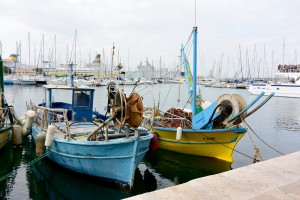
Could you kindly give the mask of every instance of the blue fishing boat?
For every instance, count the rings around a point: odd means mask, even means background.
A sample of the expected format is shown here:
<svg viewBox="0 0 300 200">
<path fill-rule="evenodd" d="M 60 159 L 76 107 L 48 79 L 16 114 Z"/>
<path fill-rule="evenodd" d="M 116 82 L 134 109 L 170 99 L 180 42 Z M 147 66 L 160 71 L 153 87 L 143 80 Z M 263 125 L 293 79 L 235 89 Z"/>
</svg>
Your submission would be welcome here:
<svg viewBox="0 0 300 200">
<path fill-rule="evenodd" d="M 26 113 L 26 118 L 31 118 L 32 126 L 26 130 L 30 132 L 36 144 L 36 155 L 45 155 L 54 162 L 68 169 L 84 174 L 107 179 L 111 181 L 116 182 L 131 189 L 133 186 L 135 170 L 148 150 L 153 135 L 145 129 L 139 127 L 142 120 L 143 110 L 142 97 L 134 91 L 127 97 L 113 82 L 108 85 L 108 101 L 107 108 L 108 116 L 102 115 L 97 112 L 93 111 L 94 99 L 94 88 L 83 86 L 63 86 L 45 85 L 45 101 L 37 105 L 31 102 Z M 59 101 L 60 96 L 65 101 Z"/>
</svg>

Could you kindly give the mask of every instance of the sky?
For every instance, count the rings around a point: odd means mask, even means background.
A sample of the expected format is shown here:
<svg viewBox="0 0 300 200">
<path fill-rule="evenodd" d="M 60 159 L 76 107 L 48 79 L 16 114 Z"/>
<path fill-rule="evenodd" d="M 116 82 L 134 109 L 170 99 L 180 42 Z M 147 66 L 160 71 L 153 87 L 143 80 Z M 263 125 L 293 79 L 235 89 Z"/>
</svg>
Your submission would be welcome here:
<svg viewBox="0 0 300 200">
<path fill-rule="evenodd" d="M 195 0 L 78 0 L 16 0 L 12 1 L 0 0 L 0 38 L 2 49 L 2 57 L 6 58 L 12 53 L 16 53 L 16 43 L 21 41 L 21 50 L 22 62 L 29 64 L 29 51 L 31 65 L 39 54 L 43 34 L 45 39 L 45 57 L 49 56 L 49 52 L 53 50 L 54 37 L 56 37 L 57 61 L 66 62 L 67 48 L 70 56 L 75 33 L 77 29 L 76 48 L 76 61 L 87 62 L 95 57 L 96 53 L 105 54 L 107 64 L 111 62 L 111 50 L 114 44 L 116 49 L 114 61 L 123 63 L 125 70 L 136 70 L 136 66 L 141 62 L 145 63 L 146 59 L 158 69 L 160 56 L 162 61 L 162 67 L 173 68 L 179 63 L 180 49 L 181 44 L 186 44 L 193 28 L 196 24 L 198 28 L 198 74 L 207 75 L 211 70 L 214 76 L 232 76 L 242 70 L 244 75 L 249 74 L 253 76 L 272 74 L 279 63 L 293 64 L 300 63 L 299 49 L 300 45 L 300 0 L 198 0 L 195 4 Z M 28 33 L 30 33 L 30 49 L 29 44 Z"/>
</svg>

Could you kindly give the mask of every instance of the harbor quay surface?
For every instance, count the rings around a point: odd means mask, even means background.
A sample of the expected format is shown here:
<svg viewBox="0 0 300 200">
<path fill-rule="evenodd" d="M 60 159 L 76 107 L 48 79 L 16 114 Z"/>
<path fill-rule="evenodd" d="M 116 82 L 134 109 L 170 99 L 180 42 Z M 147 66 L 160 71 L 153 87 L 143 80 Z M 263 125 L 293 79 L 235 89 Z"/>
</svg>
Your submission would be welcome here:
<svg viewBox="0 0 300 200">
<path fill-rule="evenodd" d="M 273 199 L 290 199 L 288 200 L 300 199 L 300 151 L 293 153 L 254 164 L 218 174 L 192 180 L 186 183 L 179 185 L 135 196 L 127 199 L 133 200 L 137 200 L 176 199 L 255 199 L 264 200 Z"/>
</svg>

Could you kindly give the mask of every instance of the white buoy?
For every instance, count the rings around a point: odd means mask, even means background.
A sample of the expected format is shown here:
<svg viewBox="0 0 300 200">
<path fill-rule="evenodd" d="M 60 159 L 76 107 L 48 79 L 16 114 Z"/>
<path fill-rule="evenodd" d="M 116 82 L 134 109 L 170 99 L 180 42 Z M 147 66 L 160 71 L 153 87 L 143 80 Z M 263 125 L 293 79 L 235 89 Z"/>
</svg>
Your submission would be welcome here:
<svg viewBox="0 0 300 200">
<path fill-rule="evenodd" d="M 14 126 L 13 124 L 12 133 L 12 140 L 14 145 L 17 146 L 21 145 L 22 143 L 22 129 L 21 125 L 15 124 Z"/>
<path fill-rule="evenodd" d="M 42 156 L 44 154 L 45 150 L 45 142 L 46 134 L 42 133 L 38 133 L 40 134 L 37 134 L 36 141 L 36 155 L 38 156 Z"/>
<path fill-rule="evenodd" d="M 26 119 L 26 116 L 25 115 L 19 118 L 19 119 L 21 122 Z"/>
<path fill-rule="evenodd" d="M 30 132 L 31 134 L 32 123 L 36 115 L 36 113 L 32 110 L 28 110 L 26 113 L 26 117 L 24 126 L 22 128 L 22 132 L 23 136 L 27 136 Z"/>
<path fill-rule="evenodd" d="M 22 127 L 25 125 L 26 121 L 26 116 L 24 116 L 24 118 L 22 120 L 20 119 Z"/>
<path fill-rule="evenodd" d="M 180 127 L 177 128 L 176 136 L 176 140 L 179 141 L 181 140 L 182 134 L 182 128 Z"/>
<path fill-rule="evenodd" d="M 47 131 L 46 135 L 45 144 L 46 147 L 50 147 L 52 145 L 54 137 L 56 127 L 53 125 L 49 125 Z"/>
</svg>

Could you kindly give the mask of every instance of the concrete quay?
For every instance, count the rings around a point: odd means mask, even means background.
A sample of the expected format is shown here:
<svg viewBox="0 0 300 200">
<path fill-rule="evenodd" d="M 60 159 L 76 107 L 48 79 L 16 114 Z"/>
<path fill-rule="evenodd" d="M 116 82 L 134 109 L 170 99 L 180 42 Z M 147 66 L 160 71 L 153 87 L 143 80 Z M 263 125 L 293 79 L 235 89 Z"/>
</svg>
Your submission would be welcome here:
<svg viewBox="0 0 300 200">
<path fill-rule="evenodd" d="M 193 180 L 186 183 L 171 187 L 162 189 L 128 198 L 126 199 L 135 200 L 155 200 L 194 199 L 216 200 L 217 199 L 248 199 L 263 200 L 284 199 L 293 200 L 300 199 L 300 151 L 254 164 L 218 174 L 204 177 Z"/>
</svg>

